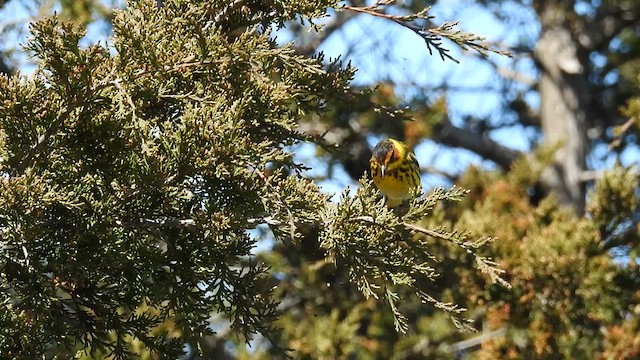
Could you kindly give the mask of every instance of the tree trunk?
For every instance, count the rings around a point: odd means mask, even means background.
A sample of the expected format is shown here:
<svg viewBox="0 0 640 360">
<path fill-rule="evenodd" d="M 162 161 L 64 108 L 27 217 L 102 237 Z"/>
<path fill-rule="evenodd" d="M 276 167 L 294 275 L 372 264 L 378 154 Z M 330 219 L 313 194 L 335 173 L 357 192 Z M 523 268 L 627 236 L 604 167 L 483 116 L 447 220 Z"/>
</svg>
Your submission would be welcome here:
<svg viewBox="0 0 640 360">
<path fill-rule="evenodd" d="M 558 146 L 554 164 L 543 173 L 543 180 L 546 186 L 555 193 L 562 204 L 573 207 L 580 214 L 584 212 L 585 200 L 585 187 L 580 177 L 585 168 L 585 160 L 588 149 L 587 126 L 587 111 L 590 101 L 589 90 L 584 66 L 579 56 L 576 44 L 564 22 L 564 12 L 552 7 L 545 7 L 540 15 L 541 23 L 541 36 L 534 53 L 541 73 L 539 85 L 541 122 L 545 145 Z"/>
</svg>

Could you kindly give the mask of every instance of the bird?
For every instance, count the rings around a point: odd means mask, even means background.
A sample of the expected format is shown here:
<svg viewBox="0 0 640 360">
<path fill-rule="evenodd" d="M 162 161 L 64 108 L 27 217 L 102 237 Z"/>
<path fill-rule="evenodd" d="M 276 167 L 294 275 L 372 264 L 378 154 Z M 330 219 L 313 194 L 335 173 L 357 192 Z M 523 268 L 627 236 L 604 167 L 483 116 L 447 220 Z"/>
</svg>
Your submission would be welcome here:
<svg viewBox="0 0 640 360">
<path fill-rule="evenodd" d="M 393 208 L 402 204 L 404 200 L 408 200 L 413 194 L 417 194 L 421 189 L 420 168 L 418 161 L 413 151 L 411 151 L 407 145 L 396 139 L 388 138 L 381 141 L 374 147 L 370 161 L 370 168 L 374 184 L 386 198 L 386 207 Z"/>
</svg>

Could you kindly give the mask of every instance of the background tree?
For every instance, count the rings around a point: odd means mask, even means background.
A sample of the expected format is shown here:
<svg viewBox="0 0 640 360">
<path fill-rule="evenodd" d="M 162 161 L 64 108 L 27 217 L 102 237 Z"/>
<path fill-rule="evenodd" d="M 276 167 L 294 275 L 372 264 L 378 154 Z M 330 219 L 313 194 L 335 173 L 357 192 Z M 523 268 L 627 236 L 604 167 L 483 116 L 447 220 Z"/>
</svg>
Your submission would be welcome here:
<svg viewBox="0 0 640 360">
<path fill-rule="evenodd" d="M 130 294 L 110 279 L 87 283 L 130 295 L 135 312 L 142 319 L 124 321 L 124 328 L 155 327 L 151 342 L 144 331 L 133 334 L 134 350 L 142 340 L 148 349 L 172 348 L 157 338 L 191 344 L 189 358 L 203 350 L 213 357 L 234 349 L 235 357 L 270 358 L 281 355 L 274 343 L 294 349 L 295 356 L 314 358 L 451 358 L 466 355 L 479 358 L 581 358 L 595 355 L 608 358 L 637 358 L 638 338 L 638 170 L 635 144 L 640 116 L 637 70 L 638 6 L 633 1 L 575 2 L 574 1 L 477 1 L 477 7 L 507 25 L 504 38 L 495 40 L 510 45 L 514 59 L 459 55 L 451 45 L 432 49 L 449 61 L 447 53 L 460 61 L 459 67 L 490 68 L 492 86 L 473 94 L 481 98 L 493 91 L 500 100 L 489 115 L 459 111 L 460 93 L 474 90 L 444 81 L 436 86 L 420 81 L 419 73 L 407 85 L 386 69 L 403 64 L 391 51 L 372 53 L 368 48 L 365 57 L 378 59 L 376 68 L 384 75 L 368 77 L 379 83 L 375 91 L 345 86 L 351 74 L 349 71 L 331 82 L 320 80 L 319 69 L 291 61 L 300 58 L 292 53 L 253 58 L 256 54 L 234 57 L 234 64 L 243 69 L 232 71 L 225 62 L 196 63 L 203 60 L 178 43 L 190 30 L 176 31 L 181 21 L 162 22 L 163 15 L 177 20 L 186 8 L 162 15 L 149 10 L 129 13 L 129 21 L 143 24 L 148 21 L 148 32 L 114 33 L 123 37 L 133 36 L 131 49 L 115 47 L 138 63 L 120 65 L 129 69 L 128 77 L 110 85 L 99 95 L 121 106 L 124 115 L 134 109 L 114 130 L 123 139 L 119 126 L 153 118 L 147 126 L 125 131 L 140 138 L 112 155 L 115 158 L 144 155 L 122 164 L 122 169 L 132 169 L 126 176 L 141 177 L 139 188 L 157 192 L 139 195 L 138 211 L 156 198 L 156 209 L 171 209 L 169 217 L 149 216 L 128 208 L 118 211 L 145 221 L 123 227 L 137 229 L 138 233 L 112 234 L 90 250 L 99 253 L 122 242 L 125 235 L 133 239 L 147 239 L 125 252 L 141 253 L 150 243 L 168 249 L 170 255 L 156 255 L 163 266 L 161 274 L 173 278 L 173 285 L 130 285 Z M 393 135 L 416 147 L 430 181 L 430 173 L 445 175 L 445 184 L 456 183 L 472 192 L 460 202 L 435 205 L 435 198 L 458 198 L 459 193 L 436 192 L 409 219 L 424 229 L 438 229 L 441 238 L 407 233 L 408 228 L 374 204 L 370 187 L 365 186 L 353 202 L 346 197 L 335 207 L 325 197 L 308 198 L 319 190 L 306 187 L 291 194 L 276 169 L 293 176 L 286 177 L 299 186 L 298 167 L 286 151 L 264 168 L 257 159 L 251 168 L 264 171 L 235 174 L 231 183 L 252 185 L 247 191 L 202 185 L 225 183 L 229 174 L 200 175 L 206 167 L 221 169 L 215 161 L 183 171 L 178 179 L 189 179 L 172 191 L 184 191 L 187 205 L 171 205 L 174 195 L 160 185 L 174 170 L 146 169 L 146 178 L 137 175 L 136 163 L 174 164 L 179 170 L 194 155 L 180 155 L 188 146 L 169 151 L 153 147 L 163 137 L 167 143 L 216 144 L 220 139 L 199 140 L 198 134 L 165 136 L 167 125 L 159 120 L 189 124 L 189 114 L 200 114 L 223 77 L 234 97 L 225 92 L 221 104 L 278 90 L 263 84 L 285 84 L 288 101 L 277 96 L 261 95 L 261 99 L 275 99 L 255 105 L 241 103 L 208 113 L 227 113 L 228 107 L 244 115 L 231 116 L 230 124 L 244 117 L 253 119 L 244 131 L 266 136 L 278 147 L 292 143 L 285 138 L 312 140 L 319 145 L 314 164 L 330 163 L 328 174 L 308 173 L 333 180 L 342 168 L 354 180 L 360 179 L 367 166 L 371 145 L 378 137 Z M 194 228 L 199 240 L 205 239 L 204 221 L 187 222 L 197 205 L 210 202 L 213 187 L 231 197 L 217 206 L 234 211 L 233 204 L 254 204 L 267 194 L 280 197 L 260 206 L 241 209 L 224 230 L 256 228 L 266 238 L 276 237 L 273 249 L 259 254 L 259 260 L 244 257 L 255 238 L 227 242 L 245 245 L 226 264 L 270 265 L 271 270 L 263 275 L 266 282 L 248 280 L 259 277 L 259 269 L 243 282 L 233 281 L 232 289 L 249 289 L 234 299 L 267 298 L 265 291 L 277 284 L 267 299 L 278 299 L 282 332 L 263 331 L 264 337 L 255 337 L 248 351 L 243 339 L 221 330 L 209 336 L 204 325 L 209 319 L 198 319 L 194 314 L 222 313 L 217 328 L 223 329 L 243 312 L 229 305 L 230 292 L 215 306 L 194 310 L 190 302 L 178 311 L 162 302 L 169 288 L 180 287 L 184 292 L 172 296 L 174 300 L 192 293 L 184 290 L 208 282 L 221 275 L 198 273 L 193 283 L 174 284 L 192 274 L 170 275 L 180 268 L 184 271 L 207 268 L 207 245 L 196 256 L 190 253 L 195 247 L 183 245 L 178 256 L 167 239 L 189 239 Z M 398 31 L 426 41 L 442 23 L 437 19 L 401 18 L 432 4 L 421 1 L 381 4 L 377 8 L 356 0 L 330 17 L 319 34 L 309 36 L 306 27 L 295 21 L 288 24 L 296 53 L 308 57 L 341 34 L 348 38 L 365 19 L 379 19 L 368 35 L 385 34 L 389 40 L 373 46 L 367 41 L 354 41 L 345 53 L 359 54 L 358 43 L 374 49 L 392 49 Z M 235 6 L 212 8 L 204 20 L 221 14 L 220 36 L 233 45 L 209 54 L 248 54 L 239 48 L 256 48 L 242 29 L 289 20 L 297 10 L 307 15 L 319 4 L 297 4 L 295 7 L 287 2 L 234 2 Z M 399 298 L 396 313 L 372 296 L 366 299 L 362 295 L 367 283 L 354 281 L 392 265 L 402 271 L 402 259 L 425 260 L 430 268 L 413 277 L 413 283 L 431 297 L 414 297 L 412 287 L 397 287 L 386 299 Z M 493 170 L 466 166 L 462 172 L 444 162 L 430 163 L 423 146 L 431 143 L 467 150 L 499 167 Z M 487 285 L 488 276 L 480 275 L 473 267 L 476 255 L 499 259 L 513 290 Z M 287 132 L 282 137 L 270 138 L 260 119 L 272 119 L 281 107 L 284 118 L 297 118 L 296 128 L 303 133 Z M 242 147 L 236 138 L 227 142 L 234 150 L 209 149 L 201 157 L 262 159 L 264 152 Z M 481 334 L 461 334 L 449 318 L 457 310 L 446 302 L 470 307 L 465 315 L 474 319 Z M 255 82 L 230 81 L 249 68 L 262 67 L 266 75 L 251 92 L 244 87 Z M 468 250 L 484 241 L 462 242 L 452 230 L 469 231 L 467 239 L 496 236 L 499 240 L 473 254 Z M 118 344 L 117 332 L 100 334 L 92 345 L 99 349 Z M 529 144 L 511 149 L 503 134 L 528 133 Z M 76 209 L 72 228 L 84 228 L 87 208 Z M 150 36 L 160 29 L 184 35 L 173 40 Z M 324 71 L 339 75 L 340 64 L 324 60 Z M 407 336 L 396 331 L 401 312 L 407 319 Z M 78 280 L 55 279 L 64 292 Z M 366 257 L 361 250 L 386 249 L 379 257 Z M 312 209 L 323 209 L 323 226 L 318 227 Z M 108 228 L 90 227 L 99 239 L 109 234 Z M 84 139 L 92 131 L 77 133 L 77 138 L 95 146 L 97 139 Z M 24 262 L 19 246 L 6 253 Z M 272 318 L 263 314 L 250 318 L 265 325 Z M 424 305 L 422 301 L 434 301 L 449 313 Z M 224 162 L 222 169 L 243 169 L 243 165 Z M 33 324 L 13 317 L 8 326 Z M 137 293 L 152 294 L 141 307 Z M 111 302 L 104 311 L 119 308 L 123 303 Z M 63 162 L 86 157 L 62 155 Z M 527 33 L 531 22 L 539 25 L 539 30 Z M 117 261 L 135 268 L 136 260 Z M 154 273 L 139 276 L 138 279 L 155 279 Z M 183 23 L 198 29 L 196 19 Z M 170 69 L 195 70 L 182 75 Z M 363 62 L 355 55 L 348 57 L 358 65 Z M 276 52 L 277 43 L 262 49 Z M 371 218 L 386 226 L 372 227 Z M 242 278 L 243 272 L 230 274 L 230 278 Z M 68 194 L 63 186 L 52 193 Z M 298 96 L 292 103 L 290 85 Z M 124 338 L 132 350 L 131 335 Z M 628 166 L 611 166 L 617 160 Z M 436 156 L 447 158 L 447 149 Z M 422 246 L 421 252 L 415 252 L 415 243 Z M 104 207 L 118 209 L 117 202 Z M 70 133 L 65 129 L 54 139 Z M 310 210 L 299 212 L 302 203 Z M 394 110 L 408 106 L 403 114 Z M 107 213 L 94 212 L 96 219 Z"/>
</svg>

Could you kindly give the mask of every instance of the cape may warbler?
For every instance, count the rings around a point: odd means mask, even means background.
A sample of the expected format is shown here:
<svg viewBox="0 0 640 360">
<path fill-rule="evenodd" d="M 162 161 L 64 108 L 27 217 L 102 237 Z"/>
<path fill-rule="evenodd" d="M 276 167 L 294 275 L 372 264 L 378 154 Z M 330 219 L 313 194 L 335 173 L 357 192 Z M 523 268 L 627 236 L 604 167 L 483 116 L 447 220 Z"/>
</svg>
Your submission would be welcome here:
<svg viewBox="0 0 640 360">
<path fill-rule="evenodd" d="M 404 143 L 394 139 L 389 138 L 378 143 L 373 150 L 372 158 L 370 160 L 370 167 L 374 183 L 380 191 L 386 198 L 386 205 L 391 208 L 396 207 L 411 196 L 413 191 L 417 192 L 421 189 L 420 172 L 419 164 L 413 152 Z"/>
</svg>

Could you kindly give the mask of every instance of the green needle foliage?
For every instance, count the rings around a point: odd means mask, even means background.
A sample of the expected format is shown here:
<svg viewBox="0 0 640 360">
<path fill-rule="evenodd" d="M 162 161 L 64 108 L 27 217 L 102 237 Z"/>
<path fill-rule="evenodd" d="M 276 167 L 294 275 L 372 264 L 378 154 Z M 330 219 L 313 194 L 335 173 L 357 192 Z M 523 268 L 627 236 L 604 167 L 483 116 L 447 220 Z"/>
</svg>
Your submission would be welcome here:
<svg viewBox="0 0 640 360">
<path fill-rule="evenodd" d="M 401 217 L 376 200 L 374 189 L 370 183 L 363 180 L 355 197 L 350 197 L 347 190 L 343 194 L 339 203 L 328 206 L 322 214 L 324 229 L 320 236 L 321 246 L 337 266 L 346 267 L 350 281 L 354 283 L 366 298 L 385 299 L 393 313 L 395 330 L 405 333 L 408 329 L 407 320 L 396 304 L 402 299 L 395 290 L 399 287 L 408 287 L 424 303 L 429 303 L 449 314 L 456 325 L 467 330 L 474 330 L 458 315 L 466 310 L 452 303 L 445 303 L 432 297 L 422 284 L 435 280 L 440 274 L 432 267 L 439 261 L 435 255 L 430 253 L 429 245 L 415 233 L 450 242 L 476 256 L 479 268 L 492 275 L 492 280 L 509 286 L 499 275 L 502 271 L 496 268 L 496 263 L 474 254 L 472 249 L 487 241 L 467 242 L 464 235 L 457 232 L 449 233 L 442 229 L 430 230 L 412 224 L 407 221 L 423 218 L 430 215 L 435 205 L 442 201 L 459 201 L 467 191 L 457 188 L 448 191 L 438 188 L 426 197 L 414 199 L 409 212 Z"/>
<path fill-rule="evenodd" d="M 182 355 L 184 344 L 195 344 L 214 331 L 209 327 L 211 314 L 222 314 L 234 332 L 249 340 L 258 333 L 278 346 L 274 324 L 279 314 L 277 280 L 265 265 L 250 254 L 258 239 L 247 231 L 266 225 L 284 246 L 299 243 L 304 236 L 317 236 L 328 261 L 348 270 L 350 280 L 368 297 L 385 299 L 393 313 L 397 330 L 407 330 L 407 322 L 400 308 L 404 295 L 395 289 L 405 287 L 421 299 L 458 318 L 460 307 L 431 297 L 425 283 L 439 275 L 430 265 L 436 257 L 420 239 L 428 235 L 448 240 L 472 253 L 475 247 L 459 234 L 413 227 L 408 223 L 427 216 L 438 201 L 460 199 L 462 190 L 440 191 L 413 202 L 404 218 L 386 209 L 369 182 L 364 181 L 356 197 L 343 196 L 338 204 L 331 203 L 315 184 L 299 176 L 303 165 L 294 162 L 290 146 L 307 138 L 295 130 L 301 116 L 323 112 L 326 103 L 335 103 L 349 95 L 354 69 L 296 54 L 290 46 L 278 47 L 264 26 L 320 16 L 337 1 L 164 1 L 162 8 L 149 1 L 133 1 L 114 15 L 112 49 L 102 44 L 84 48 L 79 45 L 85 32 L 54 17 L 34 24 L 28 48 L 39 61 L 38 69 L 30 78 L 0 77 L 0 285 L 2 289 L 0 313 L 0 346 L 2 357 L 32 358 L 75 353 L 124 359 L 136 354 L 131 342 L 142 343 L 145 350 L 172 358 Z M 493 264 L 478 257 L 482 269 L 496 275 Z"/>
</svg>

